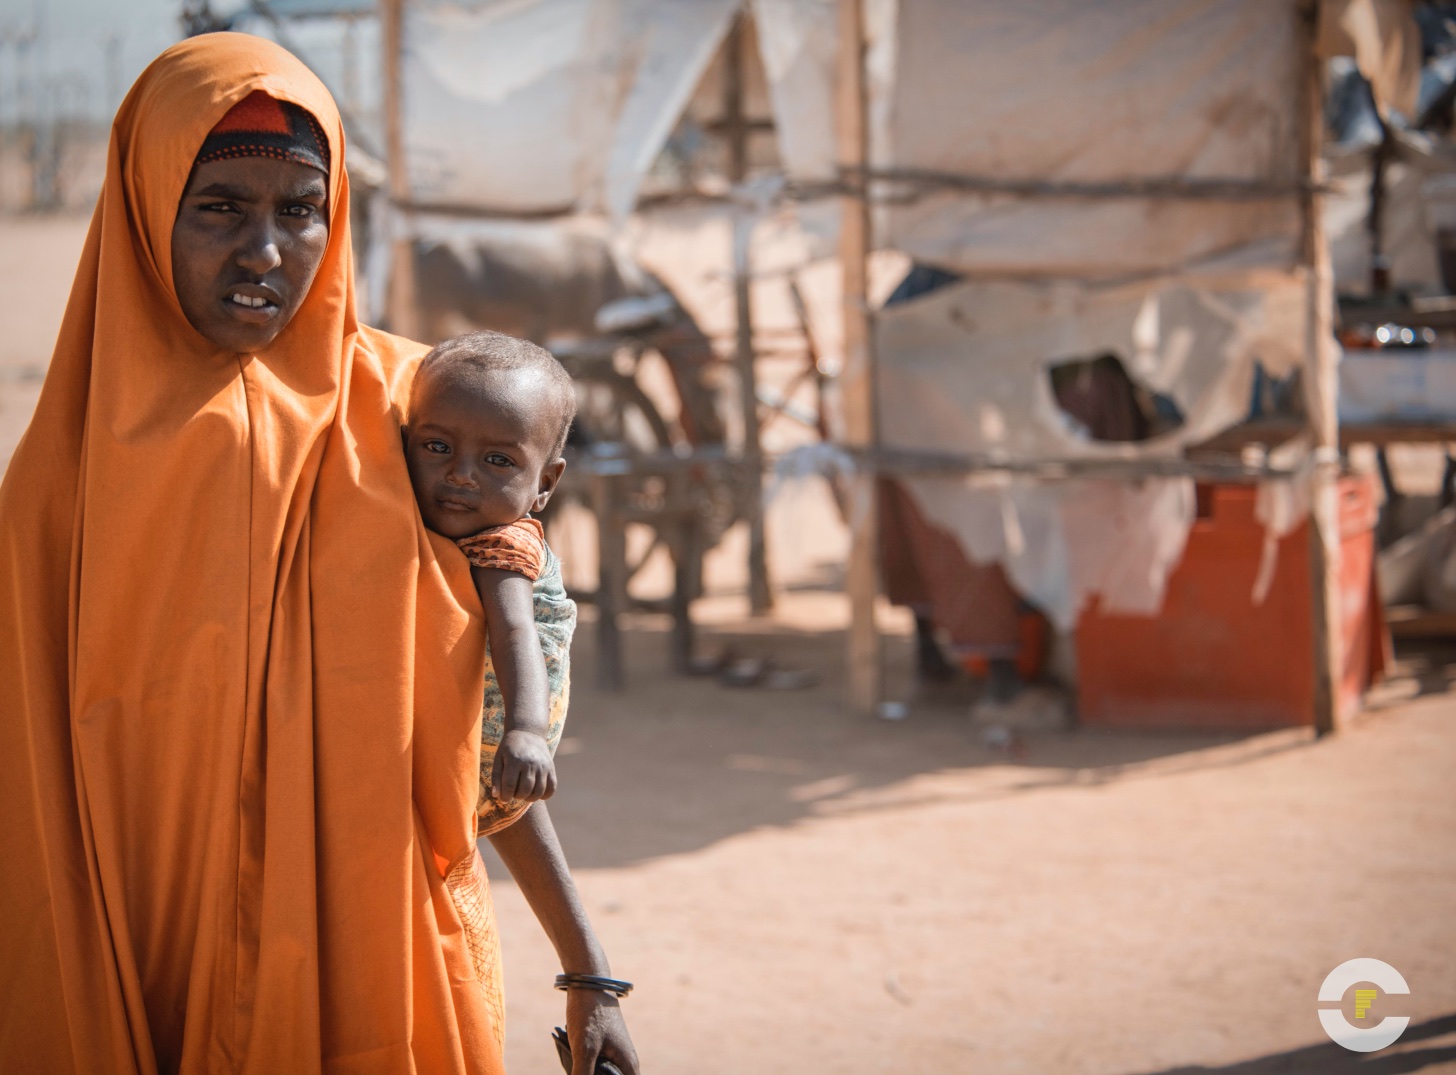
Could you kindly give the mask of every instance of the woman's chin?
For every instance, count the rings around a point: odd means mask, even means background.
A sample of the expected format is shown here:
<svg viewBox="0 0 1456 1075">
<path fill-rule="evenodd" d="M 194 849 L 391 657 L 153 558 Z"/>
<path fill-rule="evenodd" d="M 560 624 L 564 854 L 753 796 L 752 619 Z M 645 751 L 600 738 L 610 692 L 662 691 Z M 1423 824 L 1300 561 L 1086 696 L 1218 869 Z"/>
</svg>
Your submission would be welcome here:
<svg viewBox="0 0 1456 1075">
<path fill-rule="evenodd" d="M 275 306 L 273 316 L 262 316 L 262 312 L 254 310 L 240 311 L 234 317 L 230 311 L 208 319 L 199 324 L 197 319 L 188 318 L 200 334 L 211 343 L 222 350 L 239 354 L 252 354 L 267 348 L 277 337 L 290 320 Z"/>
<path fill-rule="evenodd" d="M 254 354 L 267 348 L 279 334 L 278 330 L 270 326 L 260 326 L 247 330 L 242 326 L 235 328 L 231 327 L 202 332 L 203 337 L 222 350 L 238 354 Z"/>
</svg>

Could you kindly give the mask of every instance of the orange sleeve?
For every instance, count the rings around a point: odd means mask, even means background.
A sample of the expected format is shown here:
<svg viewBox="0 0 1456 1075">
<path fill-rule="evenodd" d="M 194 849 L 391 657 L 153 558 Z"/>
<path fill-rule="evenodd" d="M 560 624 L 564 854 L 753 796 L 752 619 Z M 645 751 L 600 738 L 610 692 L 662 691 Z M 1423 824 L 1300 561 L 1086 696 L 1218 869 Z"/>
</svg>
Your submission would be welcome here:
<svg viewBox="0 0 1456 1075">
<path fill-rule="evenodd" d="M 539 578 L 544 564 L 545 554 L 544 530 L 540 522 L 531 518 L 524 518 L 513 523 L 487 529 L 457 541 L 457 545 L 464 553 L 472 566 L 518 572 L 534 582 Z"/>
</svg>

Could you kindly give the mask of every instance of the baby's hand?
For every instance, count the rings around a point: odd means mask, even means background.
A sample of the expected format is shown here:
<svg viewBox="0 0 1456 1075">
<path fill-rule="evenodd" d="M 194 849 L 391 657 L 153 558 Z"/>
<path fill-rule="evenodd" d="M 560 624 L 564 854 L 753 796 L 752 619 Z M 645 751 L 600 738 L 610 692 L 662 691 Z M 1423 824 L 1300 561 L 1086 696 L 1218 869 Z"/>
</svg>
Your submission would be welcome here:
<svg viewBox="0 0 1456 1075">
<path fill-rule="evenodd" d="M 556 789 L 557 780 L 551 753 L 545 737 L 534 732 L 522 730 L 506 731 L 495 756 L 492 775 L 492 795 L 497 801 L 518 800 L 530 802 L 551 797 Z"/>
</svg>

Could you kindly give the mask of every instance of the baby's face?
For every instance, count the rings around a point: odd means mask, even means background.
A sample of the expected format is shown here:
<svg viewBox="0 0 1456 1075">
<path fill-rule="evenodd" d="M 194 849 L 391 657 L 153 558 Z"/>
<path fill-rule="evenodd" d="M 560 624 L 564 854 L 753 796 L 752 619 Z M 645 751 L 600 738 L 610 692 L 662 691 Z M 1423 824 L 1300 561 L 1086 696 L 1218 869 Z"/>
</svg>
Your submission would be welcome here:
<svg viewBox="0 0 1456 1075">
<path fill-rule="evenodd" d="M 508 524 L 545 507 L 565 465 L 553 457 L 558 430 L 551 396 L 538 375 L 528 371 L 445 370 L 425 376 L 416 386 L 404 439 L 408 468 L 421 515 L 429 529 L 455 540 L 489 527 Z"/>
</svg>

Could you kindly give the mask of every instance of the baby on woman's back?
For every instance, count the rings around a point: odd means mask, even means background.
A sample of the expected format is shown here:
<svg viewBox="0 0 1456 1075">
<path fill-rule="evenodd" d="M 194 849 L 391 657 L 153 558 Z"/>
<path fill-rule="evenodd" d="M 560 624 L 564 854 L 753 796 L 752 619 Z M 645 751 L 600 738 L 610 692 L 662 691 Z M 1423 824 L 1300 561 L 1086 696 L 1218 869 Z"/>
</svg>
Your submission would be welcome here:
<svg viewBox="0 0 1456 1075">
<path fill-rule="evenodd" d="M 532 516 L 545 508 L 565 469 L 563 450 L 577 404 L 571 377 L 548 350 L 497 332 L 475 332 L 444 341 L 423 359 L 415 375 L 403 439 L 411 482 L 426 527 L 455 541 L 468 558 L 486 618 L 490 662 L 486 675 L 479 811 L 482 835 L 516 818 L 524 804 L 553 795 L 557 784 L 553 757 L 561 732 L 569 691 L 569 646 L 576 619 L 576 605 L 564 594 L 559 563 L 545 543 L 542 525 Z"/>
</svg>

